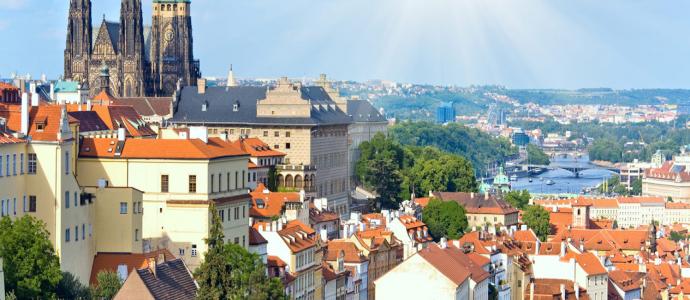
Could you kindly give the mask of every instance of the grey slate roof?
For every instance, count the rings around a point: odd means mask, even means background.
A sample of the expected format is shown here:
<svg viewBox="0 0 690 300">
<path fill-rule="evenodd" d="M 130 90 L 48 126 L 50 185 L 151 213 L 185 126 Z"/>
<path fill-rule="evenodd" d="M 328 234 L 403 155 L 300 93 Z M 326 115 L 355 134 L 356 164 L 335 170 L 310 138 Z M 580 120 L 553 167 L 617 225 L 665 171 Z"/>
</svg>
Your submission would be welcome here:
<svg viewBox="0 0 690 300">
<path fill-rule="evenodd" d="M 197 288 L 193 278 L 184 264 L 180 258 L 156 265 L 156 276 L 147 268 L 136 270 L 146 286 L 155 299 L 167 299 L 174 300 L 195 299 Z"/>
<path fill-rule="evenodd" d="M 367 122 L 387 122 L 386 118 L 377 111 L 375 107 L 365 100 L 349 100 L 348 103 L 348 114 L 352 116 L 354 123 Z"/>
<path fill-rule="evenodd" d="M 105 124 L 95 111 L 77 111 L 73 112 L 68 112 L 68 115 L 80 121 L 79 128 L 80 132 L 85 132 L 100 131 L 109 130 L 108 126 Z"/>
<path fill-rule="evenodd" d="M 182 89 L 179 102 L 175 110 L 174 115 L 170 122 L 174 124 L 236 124 L 259 125 L 291 125 L 296 126 L 305 125 L 309 126 L 322 125 L 351 124 L 352 118 L 337 108 L 333 108 L 330 104 L 335 105 L 335 103 L 321 87 L 301 87 L 302 99 L 311 100 L 312 108 L 311 117 L 257 117 L 256 112 L 257 101 L 266 99 L 267 87 L 252 87 L 248 86 L 230 87 L 207 87 L 205 94 L 198 94 L 197 87 L 191 86 Z M 239 103 L 239 111 L 233 111 L 234 103 Z M 202 111 L 202 103 L 207 103 L 207 111 Z M 326 104 L 319 109 L 313 107 L 317 104 Z"/>
</svg>

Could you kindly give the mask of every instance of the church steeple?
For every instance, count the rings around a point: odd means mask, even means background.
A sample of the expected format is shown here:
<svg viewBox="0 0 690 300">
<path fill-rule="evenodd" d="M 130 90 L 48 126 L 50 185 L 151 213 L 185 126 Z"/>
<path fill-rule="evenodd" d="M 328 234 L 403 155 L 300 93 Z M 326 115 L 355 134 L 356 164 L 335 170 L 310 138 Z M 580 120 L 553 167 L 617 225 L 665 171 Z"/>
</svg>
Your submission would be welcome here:
<svg viewBox="0 0 690 300">
<path fill-rule="evenodd" d="M 91 0 L 70 0 L 66 41 L 66 47 L 64 55 L 65 64 L 64 69 L 64 77 L 69 79 L 82 80 L 88 77 L 88 60 L 91 55 L 92 47 Z"/>
<path fill-rule="evenodd" d="M 145 85 L 147 81 L 144 70 L 147 69 L 145 63 L 145 51 L 143 31 L 142 9 L 141 0 L 122 0 L 121 4 L 120 19 L 119 49 L 120 53 L 120 65 L 124 71 L 121 80 L 122 84 L 119 94 L 125 97 L 143 96 L 146 91 Z"/>
</svg>

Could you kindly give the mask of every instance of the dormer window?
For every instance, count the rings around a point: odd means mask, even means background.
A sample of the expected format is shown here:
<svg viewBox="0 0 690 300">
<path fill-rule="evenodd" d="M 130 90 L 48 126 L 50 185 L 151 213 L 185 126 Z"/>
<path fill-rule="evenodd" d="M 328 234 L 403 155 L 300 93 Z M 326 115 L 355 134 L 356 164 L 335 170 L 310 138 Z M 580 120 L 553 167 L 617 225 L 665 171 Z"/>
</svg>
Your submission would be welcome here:
<svg viewBox="0 0 690 300">
<path fill-rule="evenodd" d="M 46 125 L 44 121 L 40 122 L 37 122 L 36 125 L 37 131 L 41 132 L 44 131 Z"/>
<path fill-rule="evenodd" d="M 208 104 L 206 101 L 202 103 L 202 105 L 201 109 L 203 112 L 207 111 Z"/>
<path fill-rule="evenodd" d="M 233 111 L 235 112 L 239 111 L 239 106 L 240 108 L 239 102 L 236 101 L 233 105 Z"/>
</svg>

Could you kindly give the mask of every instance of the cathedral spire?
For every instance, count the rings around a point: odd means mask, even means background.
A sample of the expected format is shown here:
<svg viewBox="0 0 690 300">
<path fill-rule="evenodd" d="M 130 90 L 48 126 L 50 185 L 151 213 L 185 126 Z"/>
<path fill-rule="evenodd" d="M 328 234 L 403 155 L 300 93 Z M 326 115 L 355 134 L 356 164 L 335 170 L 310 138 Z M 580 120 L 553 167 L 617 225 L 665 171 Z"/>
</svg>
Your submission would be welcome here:
<svg viewBox="0 0 690 300">
<path fill-rule="evenodd" d="M 237 86 L 237 83 L 234 76 L 232 65 L 231 64 L 230 69 L 228 75 L 227 83 L 226 86 L 229 87 L 233 87 Z"/>
<path fill-rule="evenodd" d="M 91 19 L 91 0 L 71 0 L 69 9 L 66 41 L 64 77 L 67 78 L 80 80 L 84 78 L 88 78 L 88 69 L 87 71 L 88 60 L 91 55 L 92 28 Z"/>
</svg>

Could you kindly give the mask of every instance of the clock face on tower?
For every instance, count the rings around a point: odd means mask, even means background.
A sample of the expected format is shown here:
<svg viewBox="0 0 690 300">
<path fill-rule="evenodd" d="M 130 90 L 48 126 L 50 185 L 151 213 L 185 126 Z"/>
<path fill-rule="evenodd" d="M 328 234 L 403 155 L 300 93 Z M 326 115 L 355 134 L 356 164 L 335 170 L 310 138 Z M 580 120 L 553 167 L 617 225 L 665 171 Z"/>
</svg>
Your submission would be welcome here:
<svg viewBox="0 0 690 300">
<path fill-rule="evenodd" d="M 172 28 L 171 27 L 167 27 L 164 34 L 164 38 L 166 42 L 171 42 L 173 40 L 174 36 L 174 32 Z"/>
</svg>

